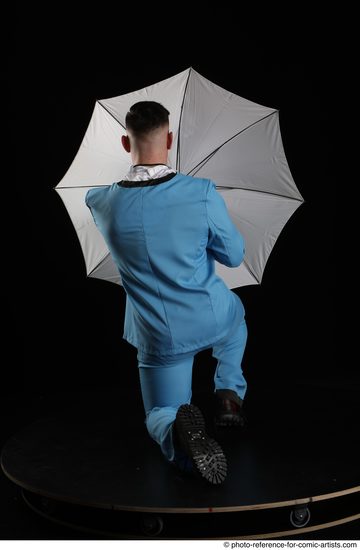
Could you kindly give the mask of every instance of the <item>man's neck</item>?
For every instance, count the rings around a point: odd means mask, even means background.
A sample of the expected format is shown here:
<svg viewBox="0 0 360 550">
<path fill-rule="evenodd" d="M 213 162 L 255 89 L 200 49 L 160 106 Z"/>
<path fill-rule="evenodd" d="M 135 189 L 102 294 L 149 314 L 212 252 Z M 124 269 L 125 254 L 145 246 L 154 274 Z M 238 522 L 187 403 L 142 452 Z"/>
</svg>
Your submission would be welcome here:
<svg viewBox="0 0 360 550">
<path fill-rule="evenodd" d="M 135 165 L 148 165 L 167 164 L 168 158 L 167 152 L 166 154 L 153 154 L 155 155 L 149 154 L 136 154 L 136 152 L 133 153 L 135 153 L 132 157 L 132 164 Z"/>
</svg>

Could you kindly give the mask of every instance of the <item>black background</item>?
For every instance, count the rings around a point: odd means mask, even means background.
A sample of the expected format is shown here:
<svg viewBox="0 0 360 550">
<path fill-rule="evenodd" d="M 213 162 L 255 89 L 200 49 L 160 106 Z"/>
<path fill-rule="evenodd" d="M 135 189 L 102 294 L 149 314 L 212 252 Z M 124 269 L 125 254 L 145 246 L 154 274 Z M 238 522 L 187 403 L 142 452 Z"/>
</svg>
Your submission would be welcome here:
<svg viewBox="0 0 360 550">
<path fill-rule="evenodd" d="M 340 262 L 340 249 L 335 240 L 335 158 L 333 121 L 338 109 L 333 85 L 338 79 L 338 46 L 340 29 L 329 25 L 326 13 L 316 20 L 314 14 L 272 6 L 270 15 L 256 5 L 254 14 L 245 13 L 243 5 L 206 6 L 118 4 L 88 5 L 79 12 L 53 3 L 47 7 L 20 7 L 14 18 L 5 20 L 2 31 L 6 39 L 6 58 L 0 74 L 4 95 L 2 129 L 5 145 L 2 188 L 3 258 L 2 310 L 3 314 L 3 358 L 1 373 L 1 442 L 32 420 L 49 413 L 53 402 L 62 402 L 61 392 L 111 387 L 119 388 L 119 399 L 131 401 L 140 397 L 135 349 L 122 340 L 125 298 L 122 288 L 103 281 L 87 279 L 81 249 L 68 214 L 54 189 L 77 153 L 97 99 L 121 95 L 171 76 L 190 66 L 215 83 L 254 102 L 279 109 L 283 143 L 292 174 L 305 201 L 285 227 L 270 256 L 261 285 L 236 289 L 246 308 L 249 336 L 243 367 L 254 396 L 258 387 L 270 381 L 286 389 L 286 381 L 298 380 L 351 386 L 358 378 L 355 361 L 338 361 L 337 348 L 339 327 L 335 305 L 338 293 L 335 284 L 335 271 Z M 16 487 L 2 475 L 4 537 L 21 538 L 18 519 L 28 512 L 20 503 Z M 210 388 L 215 364 L 208 350 L 195 357 L 194 388 Z M 46 532 L 30 515 L 23 536 L 62 538 L 62 533 Z"/>
<path fill-rule="evenodd" d="M 7 276 L 3 289 L 5 345 L 9 360 L 2 373 L 4 395 L 16 389 L 43 391 L 117 385 L 138 392 L 136 350 L 123 340 L 124 294 L 122 287 L 86 277 L 84 261 L 75 231 L 60 198 L 54 189 L 65 173 L 77 152 L 90 119 L 96 100 L 126 93 L 171 76 L 190 66 L 215 83 L 254 102 L 279 109 L 283 144 L 292 173 L 305 202 L 293 216 L 278 239 L 267 265 L 261 285 L 236 289 L 245 305 L 249 330 L 249 338 L 243 367 L 250 384 L 266 380 L 355 378 L 354 364 L 338 365 L 335 359 L 337 335 L 335 305 L 335 274 L 339 251 L 334 241 L 334 186 L 330 99 L 331 41 L 308 26 L 298 32 L 284 31 L 284 22 L 248 26 L 232 13 L 224 11 L 212 12 L 211 22 L 185 18 L 176 19 L 176 26 L 168 13 L 156 14 L 140 10 L 125 17 L 97 12 L 82 17 L 54 10 L 41 15 L 21 13 L 17 20 L 14 45 L 9 54 L 10 62 L 4 74 L 9 99 L 6 105 L 10 120 L 8 136 L 11 176 L 7 183 L 5 245 L 10 242 L 4 270 Z M 210 384 L 214 364 L 209 351 L 197 355 L 194 374 L 197 384 Z"/>
</svg>

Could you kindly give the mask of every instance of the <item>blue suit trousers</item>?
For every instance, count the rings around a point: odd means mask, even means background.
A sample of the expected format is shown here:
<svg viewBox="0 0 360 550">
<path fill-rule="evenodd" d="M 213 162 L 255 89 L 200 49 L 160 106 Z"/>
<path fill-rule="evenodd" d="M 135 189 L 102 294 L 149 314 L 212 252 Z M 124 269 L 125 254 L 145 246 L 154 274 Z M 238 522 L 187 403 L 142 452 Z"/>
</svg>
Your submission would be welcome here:
<svg viewBox="0 0 360 550">
<path fill-rule="evenodd" d="M 192 372 L 194 356 L 203 349 L 208 349 L 208 347 L 177 355 L 158 356 L 138 351 L 138 361 L 141 389 L 146 416 L 145 423 L 150 436 L 159 444 L 166 459 L 170 461 L 174 460 L 174 449 L 172 435 L 173 424 L 179 407 L 183 404 L 190 403 L 192 395 Z M 241 366 L 247 339 L 247 330 L 242 303 L 238 299 L 238 310 L 236 320 L 229 329 L 225 337 L 213 344 L 212 349 L 212 356 L 218 360 L 214 378 L 215 391 L 219 389 L 227 389 L 234 390 L 242 400 L 245 396 L 247 385 Z"/>
</svg>

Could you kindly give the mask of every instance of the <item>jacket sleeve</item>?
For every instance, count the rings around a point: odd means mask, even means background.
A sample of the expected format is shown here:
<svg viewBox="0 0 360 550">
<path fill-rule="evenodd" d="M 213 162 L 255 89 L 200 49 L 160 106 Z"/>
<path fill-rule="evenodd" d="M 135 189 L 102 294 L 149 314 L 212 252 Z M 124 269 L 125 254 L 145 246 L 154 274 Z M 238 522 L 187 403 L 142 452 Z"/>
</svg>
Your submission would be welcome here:
<svg viewBox="0 0 360 550">
<path fill-rule="evenodd" d="M 93 194 L 94 189 L 90 189 L 86 192 L 85 197 L 85 203 L 88 208 L 91 209 L 90 202 L 92 192 Z"/>
<path fill-rule="evenodd" d="M 242 262 L 245 254 L 244 245 L 244 240 L 242 236 L 231 219 L 226 205 L 224 200 L 218 192 L 214 183 L 211 180 L 207 191 L 206 202 L 208 225 L 209 228 L 207 249 L 218 262 L 228 267 L 238 267 Z"/>
<path fill-rule="evenodd" d="M 102 198 L 105 187 L 98 187 L 89 189 L 85 195 L 84 201 L 86 205 L 89 209 L 93 219 L 95 225 L 99 227 L 98 219 L 99 213 L 99 209 L 101 213 L 102 207 Z"/>
</svg>

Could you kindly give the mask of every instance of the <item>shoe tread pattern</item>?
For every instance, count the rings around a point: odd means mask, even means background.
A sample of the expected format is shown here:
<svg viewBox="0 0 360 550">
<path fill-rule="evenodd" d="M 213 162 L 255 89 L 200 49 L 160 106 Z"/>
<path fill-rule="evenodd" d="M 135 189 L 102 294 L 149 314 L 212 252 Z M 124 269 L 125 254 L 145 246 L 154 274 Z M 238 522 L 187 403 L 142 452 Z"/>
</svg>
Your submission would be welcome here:
<svg viewBox="0 0 360 550">
<path fill-rule="evenodd" d="M 183 440 L 191 457 L 195 467 L 198 473 L 209 482 L 213 484 L 220 484 L 225 480 L 227 473 L 227 463 L 226 458 L 219 444 L 213 439 L 207 435 L 204 418 L 199 408 L 193 405 L 182 405 L 179 409 L 177 415 L 177 421 Z"/>
</svg>

